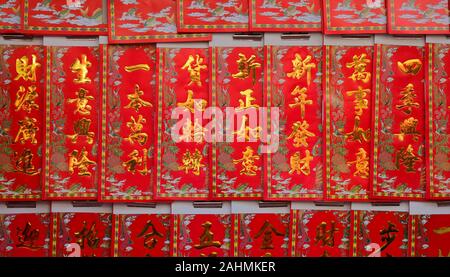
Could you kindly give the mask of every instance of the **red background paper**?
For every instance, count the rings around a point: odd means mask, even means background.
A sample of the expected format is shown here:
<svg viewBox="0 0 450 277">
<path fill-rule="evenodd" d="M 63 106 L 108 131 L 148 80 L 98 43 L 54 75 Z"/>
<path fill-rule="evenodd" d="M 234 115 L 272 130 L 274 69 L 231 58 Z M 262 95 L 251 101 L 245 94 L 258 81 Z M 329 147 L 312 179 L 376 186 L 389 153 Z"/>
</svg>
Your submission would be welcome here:
<svg viewBox="0 0 450 277">
<path fill-rule="evenodd" d="M 446 257 L 450 256 L 450 232 L 445 232 L 445 228 L 449 228 L 450 215 L 410 215 L 411 223 L 411 256 L 422 257 L 437 257 L 441 256 Z M 441 227 L 444 232 L 440 234 L 434 231 L 440 231 Z"/>
<path fill-rule="evenodd" d="M 4 0 L 0 5 L 0 15 L 1 13 L 0 22 L 0 31 L 3 33 L 16 33 L 21 31 L 22 25 L 22 19 L 23 1 L 17 0 L 12 0 L 8 1 Z"/>
</svg>

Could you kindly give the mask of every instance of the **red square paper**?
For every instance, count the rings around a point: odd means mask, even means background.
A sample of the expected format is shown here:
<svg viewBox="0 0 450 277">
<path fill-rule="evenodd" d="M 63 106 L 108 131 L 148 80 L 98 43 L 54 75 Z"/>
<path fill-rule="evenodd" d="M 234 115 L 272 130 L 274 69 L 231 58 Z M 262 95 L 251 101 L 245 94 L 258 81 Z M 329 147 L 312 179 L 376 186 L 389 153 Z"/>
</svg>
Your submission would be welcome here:
<svg viewBox="0 0 450 277">
<path fill-rule="evenodd" d="M 323 0 L 324 20 L 324 33 L 329 34 L 351 34 L 360 33 L 364 34 L 371 33 L 386 33 L 386 15 L 385 0 L 354 0 L 350 1 L 346 0 Z"/>
<path fill-rule="evenodd" d="M 112 214 L 106 213 L 68 213 L 56 213 L 52 214 L 52 256 L 57 257 L 109 257 L 111 254 L 112 220 Z"/>
<path fill-rule="evenodd" d="M 185 214 L 181 215 L 173 215 L 172 231 L 173 245 L 172 243 L 171 254 L 175 257 L 227 257 L 231 256 L 232 232 L 232 215 L 226 214 Z"/>
<path fill-rule="evenodd" d="M 120 214 L 114 215 L 113 226 L 114 226 L 113 241 L 114 245 L 113 252 L 114 257 L 168 257 L 170 253 L 171 240 L 170 233 L 171 214 L 154 214 L 150 215 L 144 214 Z"/>
<path fill-rule="evenodd" d="M 351 222 L 351 215 L 350 211 L 329 210 L 330 211 L 312 210 L 292 210 L 292 223 L 291 256 L 309 257 L 346 257 L 350 256 Z"/>
<path fill-rule="evenodd" d="M 106 64 L 103 68 L 102 120 L 102 156 L 101 167 L 104 173 L 101 177 L 100 199 L 106 201 L 147 201 L 152 198 L 154 177 L 154 152 L 156 109 L 156 80 L 155 76 L 156 68 L 156 50 L 154 45 L 136 45 L 128 46 L 110 45 L 103 49 L 103 59 Z"/>
<path fill-rule="evenodd" d="M 450 257 L 450 230 L 449 225 L 450 219 L 450 215 L 410 215 L 411 223 L 411 256 L 416 257 Z"/>
<path fill-rule="evenodd" d="M 46 60 L 44 46 L 21 46 L 1 45 L 0 50 L 0 81 L 1 85 L 0 94 L 0 131 L 0 200 L 6 201 L 15 200 L 39 200 L 42 196 L 42 153 L 43 135 L 45 131 L 43 114 L 45 93 L 45 70 Z"/>
<path fill-rule="evenodd" d="M 139 0 L 134 1 L 108 0 L 108 7 L 109 41 L 115 43 L 122 43 L 176 41 L 207 41 L 211 38 L 209 34 L 177 34 L 177 15 L 176 0 L 161 0 L 157 1 Z"/>
<path fill-rule="evenodd" d="M 304 0 L 300 1 L 282 0 L 277 1 L 255 0 L 250 0 L 250 31 L 261 31 L 306 32 L 318 32 L 322 30 L 322 25 L 321 0 Z"/>
<path fill-rule="evenodd" d="M 0 5 L 0 31 L 3 33 L 17 33 L 21 31 L 22 27 L 22 19 L 23 1 L 17 0 L 4 0 Z"/>
<path fill-rule="evenodd" d="M 243 32 L 248 31 L 248 0 L 204 0 L 200 1 L 196 0 L 177 0 L 177 26 L 179 32 L 195 33 L 204 32 Z"/>
<path fill-rule="evenodd" d="M 266 154 L 265 176 L 267 186 L 265 192 L 265 198 L 273 200 L 282 199 L 287 200 L 310 199 L 323 199 L 322 112 L 322 46 L 267 46 L 265 50 L 266 58 L 266 101 L 268 107 L 274 107 L 279 109 L 279 142 L 278 149 Z"/>
<path fill-rule="evenodd" d="M 72 35 L 102 35 L 107 33 L 106 18 L 103 18 L 104 10 L 103 1 L 93 0 L 54 0 L 50 1 L 44 0 L 24 0 L 23 18 L 24 22 L 24 30 L 26 33 Z"/>
<path fill-rule="evenodd" d="M 48 257 L 50 253 L 50 214 L 46 213 L 30 214 L 22 214 L 4 214 L 0 215 L 0 257 Z"/>
<path fill-rule="evenodd" d="M 409 214 L 405 212 L 365 211 L 354 211 L 352 223 L 353 232 L 352 255 L 355 257 L 408 257 L 409 241 L 409 231 L 408 220 Z"/>
</svg>

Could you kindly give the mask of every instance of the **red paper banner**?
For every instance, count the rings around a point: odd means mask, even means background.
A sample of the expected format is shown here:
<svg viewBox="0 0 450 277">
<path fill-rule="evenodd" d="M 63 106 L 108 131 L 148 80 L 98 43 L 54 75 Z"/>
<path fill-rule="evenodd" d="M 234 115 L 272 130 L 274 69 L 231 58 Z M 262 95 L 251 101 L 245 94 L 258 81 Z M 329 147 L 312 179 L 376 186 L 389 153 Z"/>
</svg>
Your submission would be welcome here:
<svg viewBox="0 0 450 277">
<path fill-rule="evenodd" d="M 274 31 L 307 32 L 320 32 L 322 29 L 322 20 L 321 1 L 319 0 L 298 1 L 284 0 L 275 1 L 257 0 L 250 0 L 250 31 Z"/>
<path fill-rule="evenodd" d="M 27 33 L 33 33 L 42 34 L 47 33 L 69 35 L 98 35 L 107 33 L 106 19 L 103 18 L 103 8 L 102 1 L 94 0 L 54 0 L 50 1 L 44 0 L 25 0 L 23 9 L 24 31 Z"/>
<path fill-rule="evenodd" d="M 290 219 L 290 214 L 238 214 L 234 216 L 234 228 L 233 232 L 234 236 L 233 252 L 235 257 L 284 257 L 289 256 Z"/>
<path fill-rule="evenodd" d="M 157 80 L 158 88 L 158 96 L 157 107 L 158 111 L 157 128 L 158 132 L 156 144 L 157 153 L 156 162 L 156 173 L 155 198 L 172 200 L 177 199 L 204 199 L 209 198 L 210 177 L 209 154 L 209 147 L 204 136 L 207 135 L 206 122 L 202 120 L 201 114 L 209 105 L 209 48 L 158 48 L 157 54 L 158 58 Z"/>
<path fill-rule="evenodd" d="M 0 215 L 0 232 L 1 236 L 0 241 L 0 257 L 49 257 L 50 241 L 50 214 L 46 213 L 39 213 L 37 214 L 4 214 Z"/>
<path fill-rule="evenodd" d="M 404 257 L 408 256 L 409 240 L 409 233 L 408 218 L 409 216 L 407 212 L 392 212 L 370 211 L 354 211 L 352 223 L 353 233 L 352 253 L 354 257 Z"/>
<path fill-rule="evenodd" d="M 6 201 L 15 200 L 39 200 L 42 196 L 41 176 L 42 168 L 43 118 L 41 111 L 44 107 L 43 101 L 45 93 L 44 81 L 46 60 L 43 46 L 6 46 L 0 46 L 0 82 L 2 86 L 0 90 L 0 147 L 0 200 Z"/>
<path fill-rule="evenodd" d="M 450 257 L 450 215 L 410 215 L 411 223 L 411 257 Z"/>
<path fill-rule="evenodd" d="M 257 47 L 217 47 L 212 49 L 212 106 L 220 108 L 225 116 L 222 118 L 234 123 L 234 128 L 230 127 L 220 119 L 214 118 L 220 133 L 223 132 L 223 142 L 213 140 L 212 147 L 212 194 L 215 199 L 260 199 L 263 195 L 263 157 L 258 151 L 260 134 L 264 121 L 258 113 L 256 108 L 263 107 L 263 73 L 262 66 L 264 62 L 263 48 Z M 234 108 L 236 116 L 225 111 L 227 107 Z M 251 123 L 255 118 L 259 121 L 256 125 Z M 232 141 L 228 141 L 227 137 L 231 137 Z"/>
<path fill-rule="evenodd" d="M 449 25 L 448 8 L 449 10 L 448 2 L 440 0 L 423 0 L 419 1 L 403 0 L 387 0 L 386 2 L 388 14 L 388 32 L 394 34 L 448 34 L 450 30 Z"/>
<path fill-rule="evenodd" d="M 377 45 L 374 59 L 376 71 L 373 98 L 373 149 L 372 194 L 374 198 L 395 199 L 422 199 L 425 195 L 426 180 L 425 159 L 425 134 L 424 130 L 425 120 L 424 97 L 424 47 L 410 46 Z"/>
<path fill-rule="evenodd" d="M 106 201 L 144 201 L 152 199 L 154 176 L 154 145 L 156 114 L 156 61 L 156 50 L 153 45 L 125 46 L 117 46 L 109 45 L 103 52 L 103 59 L 106 64 L 103 68 L 103 77 L 102 136 L 102 163 L 101 190 L 100 199 Z"/>
<path fill-rule="evenodd" d="M 1 1 L 5 3 L 0 4 L 0 32 L 5 33 L 11 33 L 9 32 L 15 33 L 19 32 L 22 28 L 22 17 L 23 1 L 17 0 L 10 0 L 6 1 Z"/>
<path fill-rule="evenodd" d="M 154 214 L 150 215 L 142 214 L 120 214 L 118 215 L 114 215 L 113 221 L 114 231 L 113 242 L 114 240 L 114 257 L 167 257 L 170 253 L 170 240 L 171 242 L 170 232 L 171 214 Z"/>
<path fill-rule="evenodd" d="M 164 0 L 154 1 L 140 0 L 132 1 L 108 0 L 109 30 L 109 41 L 115 43 L 155 42 L 170 41 L 208 41 L 212 37 L 208 34 L 178 34 L 176 23 L 176 0 Z"/>
<path fill-rule="evenodd" d="M 326 34 L 344 34 L 367 33 L 386 33 L 386 9 L 384 0 L 354 0 L 350 1 L 346 0 L 323 0 L 324 32 Z"/>
<path fill-rule="evenodd" d="M 280 199 L 287 200 L 310 199 L 323 199 L 322 127 L 322 74 L 321 70 L 322 46 L 299 47 L 287 46 L 267 46 L 265 50 L 266 70 L 266 83 L 267 106 L 279 108 L 280 120 L 279 127 L 280 131 L 278 151 L 271 153 L 267 153 L 265 159 L 266 163 L 264 168 L 267 187 L 265 191 L 265 198 L 273 200 Z"/>
<path fill-rule="evenodd" d="M 231 256 L 232 234 L 232 215 L 226 214 L 186 214 L 182 215 L 173 215 L 172 232 L 173 244 L 171 250 L 172 257 L 227 257 Z"/>
<path fill-rule="evenodd" d="M 112 214 L 100 213 L 54 213 L 52 216 L 52 257 L 109 257 L 111 253 Z"/>
<path fill-rule="evenodd" d="M 179 32 L 195 33 L 202 32 L 243 32 L 248 31 L 248 0 L 205 0 L 201 1 L 195 0 L 177 0 L 177 26 Z"/>
<path fill-rule="evenodd" d="M 450 199 L 450 143 L 448 139 L 449 133 L 449 126 L 448 121 L 450 117 L 450 99 L 447 95 L 450 79 L 449 75 L 450 69 L 450 46 L 447 44 L 428 44 L 427 55 L 427 94 L 425 101 L 426 113 L 427 146 L 428 152 L 426 156 L 427 160 L 427 184 L 429 184 L 427 188 L 427 197 L 434 199 Z"/>
<path fill-rule="evenodd" d="M 291 255 L 303 257 L 350 257 L 351 219 L 351 215 L 350 211 L 345 211 L 331 210 L 327 211 L 313 210 L 292 210 L 292 226 L 291 249 Z"/>
<path fill-rule="evenodd" d="M 98 147 L 99 133 L 99 121 L 100 73 L 101 55 L 98 47 L 47 47 L 47 92 L 45 101 L 46 113 L 45 163 L 44 190 L 46 199 L 96 199 L 99 173 Z"/>
<path fill-rule="evenodd" d="M 325 103 L 326 110 L 325 129 L 325 151 L 326 155 L 325 186 L 325 198 L 332 200 L 367 200 L 369 183 L 370 167 L 371 117 L 371 107 L 370 102 L 372 91 L 373 46 L 326 46 L 325 73 L 324 87 L 326 92 Z"/>
</svg>

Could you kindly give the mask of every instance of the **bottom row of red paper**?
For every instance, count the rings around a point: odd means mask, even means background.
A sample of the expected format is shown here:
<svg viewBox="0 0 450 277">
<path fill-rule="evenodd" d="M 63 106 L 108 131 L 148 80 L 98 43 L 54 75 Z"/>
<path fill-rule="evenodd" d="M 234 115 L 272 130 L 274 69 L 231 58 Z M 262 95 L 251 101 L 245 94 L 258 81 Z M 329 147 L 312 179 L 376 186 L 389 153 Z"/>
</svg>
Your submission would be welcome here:
<svg viewBox="0 0 450 277">
<path fill-rule="evenodd" d="M 329 256 L 360 256 L 379 257 L 392 256 L 396 257 L 413 256 L 450 256 L 450 215 L 410 215 L 406 212 L 319 210 L 293 210 L 289 213 L 201 214 L 122 214 L 75 212 L 0 214 L 0 256 L 65 256 L 70 257 L 89 256 L 105 257 L 112 256 L 120 257 L 167 256 L 191 257 L 226 256 L 252 257 L 271 256 L 299 256 L 306 257 Z"/>
</svg>

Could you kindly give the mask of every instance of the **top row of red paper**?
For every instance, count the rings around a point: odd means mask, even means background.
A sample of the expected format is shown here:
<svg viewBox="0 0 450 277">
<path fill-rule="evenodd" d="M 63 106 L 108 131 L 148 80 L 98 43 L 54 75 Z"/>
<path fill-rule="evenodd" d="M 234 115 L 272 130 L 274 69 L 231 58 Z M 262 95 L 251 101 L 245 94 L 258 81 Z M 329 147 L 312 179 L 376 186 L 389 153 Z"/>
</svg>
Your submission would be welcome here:
<svg viewBox="0 0 450 277">
<path fill-rule="evenodd" d="M 105 1 L 89 0 L 0 0 L 0 33 L 44 34 L 49 35 L 108 35 L 110 43 L 120 43 L 174 41 L 206 41 L 212 39 L 208 33 L 217 32 L 243 32 L 252 31 L 293 32 L 323 32 L 327 34 L 387 33 L 396 34 L 449 34 L 449 0 L 443 0 L 259 0 L 160 0 L 156 1 L 142 0 L 111 0 Z"/>
</svg>

